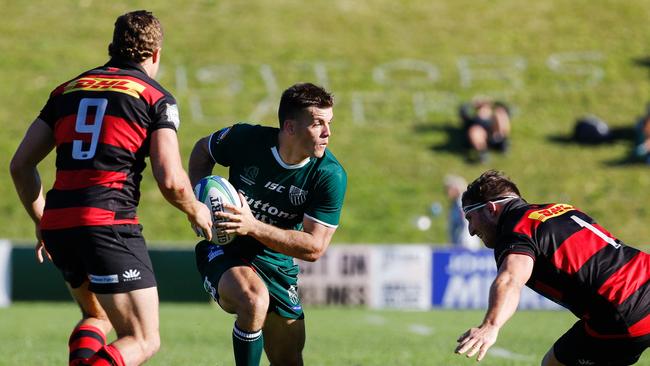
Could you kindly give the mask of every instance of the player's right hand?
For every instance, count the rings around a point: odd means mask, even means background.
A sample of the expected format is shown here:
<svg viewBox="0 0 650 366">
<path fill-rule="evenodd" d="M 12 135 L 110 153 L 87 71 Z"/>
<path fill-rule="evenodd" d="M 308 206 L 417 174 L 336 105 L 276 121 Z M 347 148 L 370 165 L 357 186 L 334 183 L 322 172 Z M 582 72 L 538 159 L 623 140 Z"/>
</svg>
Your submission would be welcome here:
<svg viewBox="0 0 650 366">
<path fill-rule="evenodd" d="M 44 262 L 43 251 L 45 252 L 47 258 L 51 261 L 52 261 L 50 254 L 49 254 L 44 246 L 44 241 L 43 243 L 41 232 L 39 225 L 40 224 L 36 224 L 35 227 L 35 234 L 37 241 L 35 248 L 36 260 L 37 258 L 38 263 L 42 263 Z"/>
<path fill-rule="evenodd" d="M 201 236 L 210 241 L 212 240 L 212 233 L 213 217 L 212 213 L 208 207 L 204 204 L 197 200 L 193 204 L 193 209 L 188 215 L 188 219 L 197 235 Z"/>
<path fill-rule="evenodd" d="M 487 325 L 483 325 L 477 328 L 471 328 L 457 339 L 458 345 L 455 350 L 455 353 L 464 354 L 469 358 L 477 355 L 477 361 L 481 361 L 484 357 L 489 349 L 496 341 L 498 336 L 499 328 L 494 326 Z"/>
</svg>

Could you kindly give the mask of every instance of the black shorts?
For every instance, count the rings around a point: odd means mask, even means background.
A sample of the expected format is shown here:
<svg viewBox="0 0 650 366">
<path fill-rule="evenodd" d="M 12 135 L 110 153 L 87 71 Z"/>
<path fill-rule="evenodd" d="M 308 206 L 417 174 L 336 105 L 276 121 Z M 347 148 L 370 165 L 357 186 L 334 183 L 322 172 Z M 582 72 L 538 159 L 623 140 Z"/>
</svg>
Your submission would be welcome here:
<svg viewBox="0 0 650 366">
<path fill-rule="evenodd" d="M 592 337 L 586 333 L 584 321 L 580 320 L 574 324 L 574 326 L 555 342 L 553 348 L 556 359 L 566 365 L 621 366 L 631 365 L 637 362 L 644 350 L 650 346 L 650 335 L 633 338 L 619 338 L 605 339 Z"/>
<path fill-rule="evenodd" d="M 142 233 L 142 225 L 115 225 L 111 226 L 92 226 L 53 230 L 43 230 L 42 235 L 47 251 L 51 255 L 53 263 L 62 273 L 65 280 L 73 288 L 79 288 L 85 281 L 89 281 L 89 290 L 95 293 L 104 294 L 122 293 L 145 288 L 156 287 L 156 282 L 152 265 Z"/>
</svg>

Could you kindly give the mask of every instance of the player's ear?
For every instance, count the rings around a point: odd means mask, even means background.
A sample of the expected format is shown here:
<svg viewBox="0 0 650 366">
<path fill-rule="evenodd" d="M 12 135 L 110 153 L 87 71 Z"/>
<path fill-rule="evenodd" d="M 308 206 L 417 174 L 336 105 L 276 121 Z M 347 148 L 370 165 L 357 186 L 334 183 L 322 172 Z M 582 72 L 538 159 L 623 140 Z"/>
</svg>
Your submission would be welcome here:
<svg viewBox="0 0 650 366">
<path fill-rule="evenodd" d="M 492 214 L 496 213 L 497 211 L 497 205 L 494 203 L 490 201 L 488 202 L 487 203 L 486 208 L 487 208 L 489 213 Z"/>
<path fill-rule="evenodd" d="M 284 128 L 289 135 L 291 135 L 295 134 L 296 128 L 296 121 L 293 119 L 286 119 L 284 122 Z"/>
<path fill-rule="evenodd" d="M 160 58 L 160 54 L 161 48 L 158 48 L 153 52 L 152 57 L 152 63 L 154 63 L 158 62 L 159 58 Z"/>
</svg>

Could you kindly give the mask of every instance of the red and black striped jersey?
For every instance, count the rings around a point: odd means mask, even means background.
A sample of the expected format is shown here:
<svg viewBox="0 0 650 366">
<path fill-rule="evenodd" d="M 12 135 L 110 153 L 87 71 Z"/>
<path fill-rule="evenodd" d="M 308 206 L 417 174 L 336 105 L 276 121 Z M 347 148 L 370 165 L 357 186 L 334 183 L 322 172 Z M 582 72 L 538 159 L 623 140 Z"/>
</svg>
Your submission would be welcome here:
<svg viewBox="0 0 650 366">
<path fill-rule="evenodd" d="M 584 213 L 569 204 L 528 204 L 522 200 L 516 200 L 506 205 L 498 223 L 498 242 L 494 252 L 498 267 L 506 256 L 515 253 L 528 255 L 535 260 L 532 275 L 526 285 L 546 297 L 564 306 L 585 321 L 587 333 L 601 338 L 632 337 L 650 334 L 650 255 L 624 244 Z"/>
<path fill-rule="evenodd" d="M 179 122 L 178 110 L 173 96 L 146 74 L 140 65 L 111 59 L 106 65 L 90 70 L 59 86 L 53 91 L 38 117 L 52 128 L 56 147 L 56 179 L 52 189 L 47 193 L 44 214 L 41 221 L 41 229 L 58 229 L 71 227 L 138 223 L 136 211 L 139 202 L 141 174 L 146 165 L 145 158 L 149 152 L 149 140 L 153 131 L 163 128 L 177 129 Z"/>
</svg>

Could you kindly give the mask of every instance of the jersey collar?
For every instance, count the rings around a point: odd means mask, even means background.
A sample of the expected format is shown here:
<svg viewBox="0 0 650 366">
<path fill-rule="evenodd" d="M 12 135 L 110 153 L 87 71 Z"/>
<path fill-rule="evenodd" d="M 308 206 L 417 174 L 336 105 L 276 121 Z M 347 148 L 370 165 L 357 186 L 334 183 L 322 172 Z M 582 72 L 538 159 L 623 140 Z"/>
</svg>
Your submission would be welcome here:
<svg viewBox="0 0 650 366">
<path fill-rule="evenodd" d="M 298 163 L 290 165 L 285 163 L 282 159 L 277 148 L 277 146 L 274 146 L 270 148 L 275 159 L 278 163 L 281 166 L 286 169 L 298 169 L 303 167 L 309 163 L 310 162 L 310 158 L 309 157 L 302 161 Z"/>
<path fill-rule="evenodd" d="M 497 225 L 497 235 L 501 235 L 504 229 L 504 225 L 506 220 L 506 216 L 507 216 L 513 211 L 526 206 L 529 204 L 521 197 L 513 200 L 509 202 L 505 203 L 501 214 L 498 220 Z"/>
<path fill-rule="evenodd" d="M 143 67 L 138 63 L 131 61 L 125 60 L 118 58 L 112 58 L 104 65 L 107 67 L 116 67 L 122 69 L 134 69 L 146 74 L 146 73 Z"/>
</svg>

